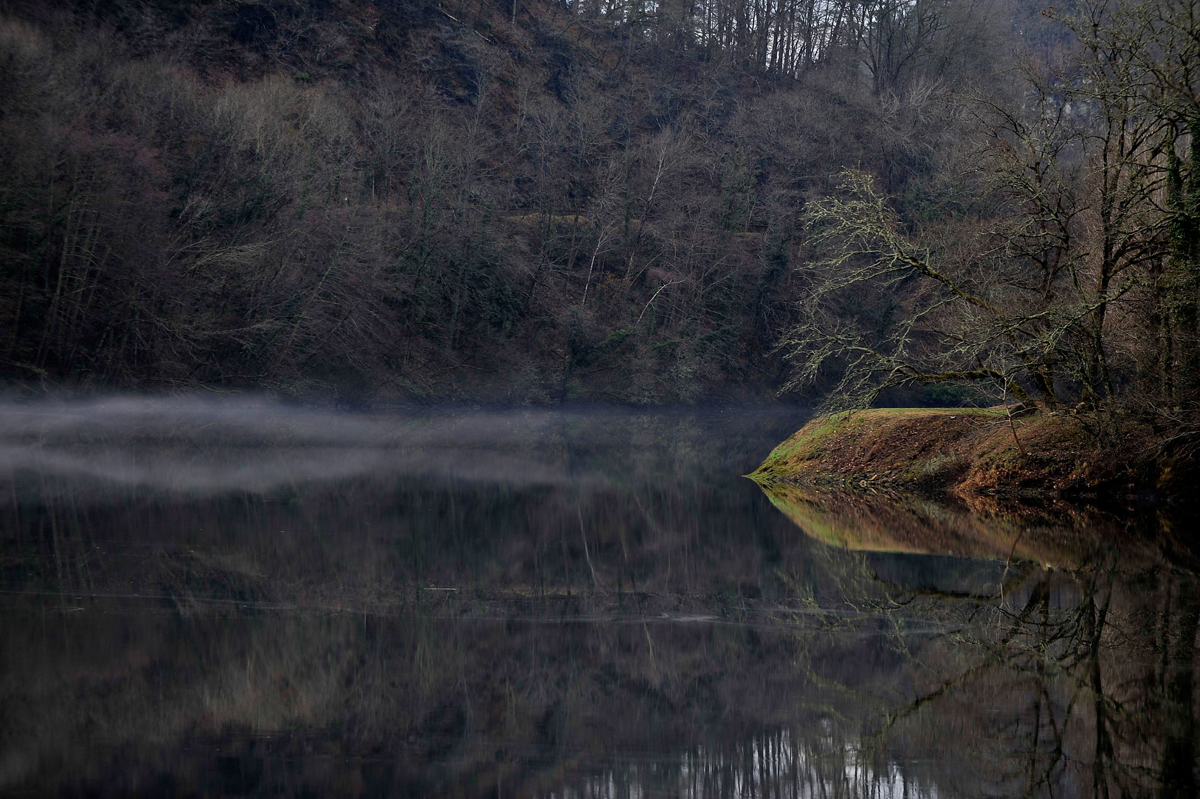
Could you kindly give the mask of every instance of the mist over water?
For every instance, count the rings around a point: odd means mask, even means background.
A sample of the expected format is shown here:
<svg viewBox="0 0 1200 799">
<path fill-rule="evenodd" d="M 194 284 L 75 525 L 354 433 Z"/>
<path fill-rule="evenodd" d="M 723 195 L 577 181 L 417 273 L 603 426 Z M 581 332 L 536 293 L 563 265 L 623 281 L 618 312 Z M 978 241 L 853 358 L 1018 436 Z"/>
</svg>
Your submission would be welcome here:
<svg viewBox="0 0 1200 799">
<path fill-rule="evenodd" d="M 0 403 L 0 475 L 26 472 L 133 487 L 212 494 L 233 491 L 267 492 L 282 487 L 342 480 L 356 476 L 389 477 L 420 476 L 526 485 L 577 484 L 605 479 L 588 454 L 637 447 L 666 425 L 685 425 L 684 437 L 653 457 L 660 462 L 696 456 L 685 449 L 710 428 L 720 426 L 726 437 L 730 431 L 789 430 L 802 422 L 807 412 L 793 409 L 750 408 L 648 413 L 610 407 L 569 410 L 518 409 L 514 410 L 439 409 L 402 413 L 349 413 L 291 406 L 264 400 L 149 399 L 116 397 L 76 402 Z M 762 454 L 741 451 L 717 454 L 721 461 L 741 457 L 744 471 L 755 467 Z"/>
<path fill-rule="evenodd" d="M 124 398 L 0 405 L 0 790 L 19 794 L 607 796 L 1044 796 L 1190 792 L 1196 778 L 1195 655 L 1200 587 L 1185 562 L 1168 557 L 1169 532 L 1080 509 L 1050 512 L 782 489 L 768 495 L 742 476 L 805 420 L 806 412 L 785 408 L 481 410 L 454 408 L 348 413 L 257 400 Z"/>
</svg>

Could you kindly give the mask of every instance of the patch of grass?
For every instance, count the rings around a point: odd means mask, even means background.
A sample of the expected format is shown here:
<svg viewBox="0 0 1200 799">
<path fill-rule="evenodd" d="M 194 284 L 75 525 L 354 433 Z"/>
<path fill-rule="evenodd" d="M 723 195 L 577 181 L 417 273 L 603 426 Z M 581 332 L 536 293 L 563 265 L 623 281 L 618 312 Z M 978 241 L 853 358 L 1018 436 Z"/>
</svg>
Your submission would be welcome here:
<svg viewBox="0 0 1200 799">
<path fill-rule="evenodd" d="M 756 470 L 747 476 L 759 482 L 789 479 L 807 467 L 828 457 L 847 443 L 844 439 L 868 437 L 885 429 L 891 422 L 906 421 L 924 417 L 1004 416 L 1004 410 L 992 408 L 882 408 L 839 412 L 817 417 L 811 420 L 799 431 L 773 450 Z"/>
<path fill-rule="evenodd" d="M 967 495 L 1042 496 L 1102 496 L 1113 492 L 1129 492 L 1156 479 L 1163 465 L 1155 461 L 1154 433 L 1123 417 L 1041 412 L 1011 420 L 1005 408 L 888 408 L 832 414 L 815 418 L 775 449 L 749 477 L 762 485 L 779 483 L 892 491 L 899 490 Z M 1096 429 L 1106 430 L 1107 436 L 1097 436 Z"/>
<path fill-rule="evenodd" d="M 810 421 L 799 431 L 773 450 L 753 474 L 757 474 L 769 472 L 786 461 L 798 458 L 802 459 L 813 455 L 812 450 L 826 440 L 830 434 L 839 430 L 846 426 L 852 412 L 840 412 L 818 417 Z"/>
</svg>

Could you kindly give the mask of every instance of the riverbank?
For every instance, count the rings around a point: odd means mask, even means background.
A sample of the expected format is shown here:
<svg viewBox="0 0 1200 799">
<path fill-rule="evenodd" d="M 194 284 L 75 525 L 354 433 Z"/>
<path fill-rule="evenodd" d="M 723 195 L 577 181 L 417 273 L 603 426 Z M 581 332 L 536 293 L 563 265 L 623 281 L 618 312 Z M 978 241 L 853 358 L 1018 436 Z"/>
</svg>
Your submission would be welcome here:
<svg viewBox="0 0 1200 799">
<path fill-rule="evenodd" d="M 1035 412 L 1016 418 L 1002 408 L 957 408 L 949 409 L 879 409 L 845 412 L 815 418 L 774 450 L 750 477 L 758 482 L 843 487 L 872 491 L 891 490 L 1054 499 L 1071 498 L 1102 500 L 1180 495 L 1184 488 L 1179 466 L 1159 456 L 1161 439 L 1150 426 L 1129 416 Z"/>
</svg>

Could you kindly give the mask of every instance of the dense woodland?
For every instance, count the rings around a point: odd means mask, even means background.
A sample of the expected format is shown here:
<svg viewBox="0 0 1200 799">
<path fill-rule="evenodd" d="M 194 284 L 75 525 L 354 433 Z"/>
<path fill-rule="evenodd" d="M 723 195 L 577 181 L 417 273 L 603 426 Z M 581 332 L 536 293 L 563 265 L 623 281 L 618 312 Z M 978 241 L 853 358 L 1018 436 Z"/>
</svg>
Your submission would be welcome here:
<svg viewBox="0 0 1200 799">
<path fill-rule="evenodd" d="M 1200 95 L 1200 11 L 1186 0 L 1086 1 L 1048 8 L 1023 0 L 730 0 L 556 3 L 549 0 L 62 0 L 0 1 L 0 371 L 10 385 L 256 388 L 292 393 L 549 402 L 585 398 L 650 403 L 772 396 L 781 390 L 842 403 L 1036 400 L 1055 405 L 1125 403 L 1179 422 L 1200 395 Z"/>
</svg>

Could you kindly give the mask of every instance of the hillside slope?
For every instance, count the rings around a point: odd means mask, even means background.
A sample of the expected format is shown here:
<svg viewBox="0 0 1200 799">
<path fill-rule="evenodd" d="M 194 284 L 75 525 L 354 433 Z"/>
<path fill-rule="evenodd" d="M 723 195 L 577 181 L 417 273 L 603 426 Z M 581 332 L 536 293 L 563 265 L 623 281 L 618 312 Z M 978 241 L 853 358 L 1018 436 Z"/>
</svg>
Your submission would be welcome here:
<svg viewBox="0 0 1200 799">
<path fill-rule="evenodd" d="M 929 125 L 955 87 L 942 77 L 943 94 L 900 93 L 903 73 L 888 94 L 862 75 L 859 57 L 831 47 L 786 71 L 728 39 L 683 37 L 662 12 L 635 19 L 608 7 L 586 12 L 547 2 L 444 4 L 422 0 L 103 1 L 56 4 L 11 0 L 0 5 L 0 273 L 0 375 L 19 385 L 228 386 L 303 392 L 547 402 L 582 396 L 636 402 L 688 402 L 703 396 L 770 396 L 783 382 L 786 367 L 773 348 L 790 323 L 800 287 L 791 268 L 802 257 L 797 210 L 843 164 L 872 168 L 898 196 L 933 203 L 918 183 L 953 153 L 954 125 Z M 986 78 L 990 43 L 969 50 L 972 62 L 937 62 L 941 73 Z M 954 35 L 976 35 L 965 22 Z"/>
</svg>

